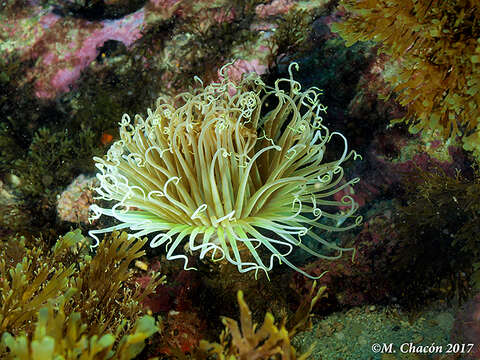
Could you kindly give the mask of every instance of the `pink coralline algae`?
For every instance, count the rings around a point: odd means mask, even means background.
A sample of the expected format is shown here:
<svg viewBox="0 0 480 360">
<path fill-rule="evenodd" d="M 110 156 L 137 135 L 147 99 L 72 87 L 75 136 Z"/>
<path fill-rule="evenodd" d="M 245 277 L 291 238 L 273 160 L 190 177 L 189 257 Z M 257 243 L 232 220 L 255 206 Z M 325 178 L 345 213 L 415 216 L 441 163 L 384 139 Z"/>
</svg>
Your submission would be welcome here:
<svg viewBox="0 0 480 360">
<path fill-rule="evenodd" d="M 251 73 L 255 72 L 259 75 L 265 74 L 268 68 L 265 64 L 261 63 L 259 59 L 255 59 L 249 60 L 240 59 L 235 61 L 232 65 L 228 66 L 227 71 L 228 78 L 234 82 L 239 82 L 242 78 L 242 76 Z"/>
<path fill-rule="evenodd" d="M 59 16 L 52 13 L 47 13 L 47 14 L 42 16 L 39 20 L 39 25 L 40 23 L 41 27 L 47 29 L 54 25 L 60 18 Z"/>
<path fill-rule="evenodd" d="M 114 40 L 122 42 L 128 47 L 141 37 L 141 32 L 144 16 L 142 9 L 119 20 L 105 20 L 97 24 L 82 20 L 68 20 L 73 28 L 62 35 L 63 39 L 57 38 L 53 41 L 43 42 L 42 52 L 38 54 L 37 66 L 32 71 L 30 77 L 34 78 L 37 98 L 53 98 L 60 93 L 67 92 L 80 76 L 82 70 L 86 68 L 98 55 L 100 47 L 108 40 Z M 55 22 L 51 21 L 50 24 L 54 24 L 52 30 L 56 25 L 64 27 L 66 19 Z M 48 19 L 44 19 L 44 25 Z"/>
<path fill-rule="evenodd" d="M 198 0 L 193 3 L 181 0 L 150 0 L 145 7 L 146 11 L 147 22 L 155 18 L 160 17 L 164 19 L 174 16 L 182 18 L 186 18 L 194 15 L 197 19 L 198 23 L 204 26 L 213 22 L 215 23 L 230 22 L 235 18 L 235 14 L 234 10 L 227 7 L 223 7 L 215 6 L 215 3 L 210 0 Z"/>
<path fill-rule="evenodd" d="M 7 41 L 0 44 L 0 50 L 6 54 L 16 53 L 24 62 L 33 60 L 34 64 L 26 74 L 25 80 L 34 82 L 35 96 L 45 99 L 51 99 L 62 93 L 69 91 L 82 72 L 99 54 L 99 50 L 107 40 L 113 40 L 120 41 L 130 48 L 141 36 L 141 31 L 144 25 L 144 9 L 139 10 L 120 19 L 95 22 L 69 17 L 62 17 L 53 13 L 52 8 L 44 9 L 36 5 L 29 5 L 23 12 L 7 17 L 0 17 L 1 22 L 0 27 L 1 32 L 9 37 Z"/>
<path fill-rule="evenodd" d="M 239 83 L 243 77 L 251 73 L 255 73 L 259 75 L 265 74 L 268 70 L 268 66 L 263 63 L 267 59 L 255 58 L 250 60 L 240 59 L 236 60 L 233 64 L 227 65 L 224 75 L 228 76 L 229 80 L 235 83 Z M 232 85 L 229 89 L 230 96 L 233 96 L 236 92 L 236 90 Z M 223 80 L 220 69 L 217 71 L 219 80 Z"/>
<path fill-rule="evenodd" d="M 182 1 L 180 0 L 151 0 L 150 2 L 154 7 L 161 8 L 166 8 L 164 9 L 170 8 L 174 6 L 178 3 Z"/>
<path fill-rule="evenodd" d="M 185 15 L 185 11 L 183 7 L 183 0 L 151 0 L 146 4 L 147 14 L 147 18 L 150 17 L 154 18 L 158 16 L 165 18 L 169 18 L 174 15 L 181 17 Z"/>
<path fill-rule="evenodd" d="M 273 0 L 271 3 L 258 5 L 255 10 L 258 17 L 261 18 L 265 18 L 281 14 L 287 13 L 295 4 L 292 0 Z"/>
<path fill-rule="evenodd" d="M 57 214 L 61 220 L 76 223 L 88 223 L 89 212 L 89 208 L 93 201 L 93 195 L 91 189 L 95 182 L 95 178 L 91 178 L 81 175 L 76 178 L 58 198 L 57 205 Z"/>
</svg>

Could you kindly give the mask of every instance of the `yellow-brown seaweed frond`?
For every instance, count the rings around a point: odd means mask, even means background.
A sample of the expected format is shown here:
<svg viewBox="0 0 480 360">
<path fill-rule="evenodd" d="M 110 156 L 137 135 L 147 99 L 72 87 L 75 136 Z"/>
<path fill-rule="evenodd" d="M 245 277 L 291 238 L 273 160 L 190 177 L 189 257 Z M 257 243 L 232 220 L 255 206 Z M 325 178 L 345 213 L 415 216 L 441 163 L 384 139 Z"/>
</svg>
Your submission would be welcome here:
<svg viewBox="0 0 480 360">
<path fill-rule="evenodd" d="M 2 345 L 8 348 L 9 352 L 4 354 L 7 359 L 30 360 L 51 360 L 60 358 L 65 359 L 71 358 L 84 360 L 103 359 L 110 359 L 114 354 L 116 359 L 132 359 L 142 351 L 145 345 L 144 340 L 158 331 L 154 318 L 146 315 L 139 318 L 134 325 L 127 333 L 120 337 L 119 334 L 123 333 L 127 323 L 126 319 L 116 327 L 115 332 L 96 335 L 89 335 L 89 328 L 88 323 L 84 322 L 80 313 L 75 312 L 67 315 L 65 311 L 65 306 L 77 290 L 71 288 L 65 295 L 60 297 L 58 306 L 51 300 L 47 306 L 40 309 L 33 334 L 22 334 L 15 337 L 8 333 L 4 333 L 2 337 Z"/>
<path fill-rule="evenodd" d="M 4 241 L 0 247 L 0 330 L 2 337 L 0 344 L 0 356 L 22 359 L 49 359 L 58 356 L 69 358 L 73 353 L 85 355 L 84 359 L 100 359 L 111 357 L 115 352 L 127 354 L 123 358 L 133 358 L 143 347 L 143 339 L 157 331 L 153 318 L 142 316 L 140 301 L 153 292 L 154 288 L 164 280 L 155 273 L 146 288 L 140 291 L 139 287 L 127 286 L 133 272 L 128 268 L 132 262 L 145 254 L 140 249 L 146 240 L 129 238 L 127 234 L 113 233 L 102 241 L 95 257 L 77 252 L 86 241 L 78 229 L 60 237 L 53 249 L 47 250 L 35 244 L 25 244 L 25 239 Z"/>
<path fill-rule="evenodd" d="M 287 327 L 287 321 L 286 317 L 276 324 L 272 313 L 267 312 L 261 327 L 257 329 L 257 325 L 252 321 L 252 314 L 244 299 L 242 291 L 238 291 L 237 295 L 240 311 L 240 323 L 230 318 L 224 317 L 222 321 L 226 329 L 220 334 L 220 343 L 210 343 L 206 341 L 200 341 L 200 350 L 211 356 L 221 360 L 260 360 L 264 359 L 299 360 L 304 360 L 308 359 L 313 349 L 313 345 L 306 353 L 299 355 L 291 344 L 291 338 L 299 331 L 307 329 L 310 325 L 310 313 L 314 305 L 323 295 L 326 288 L 322 287 L 315 291 L 316 285 L 315 282 L 309 294 L 302 303 Z"/>
<path fill-rule="evenodd" d="M 477 150 L 479 137 L 480 111 L 479 103 L 480 99 L 480 9 L 478 1 L 470 0 L 455 1 L 401 0 L 382 0 L 378 1 L 362 0 L 343 0 L 339 3 L 349 11 L 345 20 L 332 26 L 333 31 L 339 32 L 349 46 L 358 41 L 374 40 L 381 43 L 381 50 L 391 56 L 396 63 L 396 70 L 385 73 L 386 79 L 392 86 L 401 105 L 406 106 L 407 113 L 401 120 L 411 125 L 411 131 L 417 131 L 427 129 L 438 130 L 446 136 L 464 135 L 466 150 Z"/>
<path fill-rule="evenodd" d="M 57 250 L 53 250 L 50 254 L 46 254 L 40 247 L 27 248 L 24 237 L 3 243 L 0 250 L 0 333 L 7 331 L 23 331 L 32 318 L 33 319 L 40 308 L 45 305 L 48 300 L 53 300 L 58 297 L 68 289 L 69 281 L 75 270 L 73 265 L 69 266 L 59 261 L 55 261 L 62 251 L 63 245 L 59 246 Z M 72 238 L 67 235 L 58 241 L 62 244 L 67 244 Z"/>
<path fill-rule="evenodd" d="M 81 263 L 77 276 L 72 280 L 71 285 L 79 290 L 74 296 L 75 301 L 72 310 L 82 312 L 88 323 L 95 324 L 101 332 L 116 328 L 124 318 L 130 320 L 133 325 L 140 312 L 140 304 L 144 298 L 153 292 L 157 285 L 163 282 L 164 278 L 158 278 L 159 274 L 153 274 L 153 280 L 142 290 L 138 287 L 134 289 L 125 286 L 132 276 L 132 271 L 128 269 L 134 261 L 146 253 L 141 250 L 147 239 L 139 239 L 129 238 L 127 233 L 115 233 L 107 237 L 101 243 L 96 254 L 91 260 Z"/>
</svg>

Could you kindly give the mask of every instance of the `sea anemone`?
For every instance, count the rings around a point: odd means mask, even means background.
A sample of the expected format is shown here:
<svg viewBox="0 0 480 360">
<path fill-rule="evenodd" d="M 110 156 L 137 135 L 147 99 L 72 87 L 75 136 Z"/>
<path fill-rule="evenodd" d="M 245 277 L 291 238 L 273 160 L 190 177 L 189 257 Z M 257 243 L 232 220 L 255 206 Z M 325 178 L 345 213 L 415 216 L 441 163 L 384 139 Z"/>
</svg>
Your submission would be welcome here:
<svg viewBox="0 0 480 360">
<path fill-rule="evenodd" d="M 154 248 L 166 244 L 167 260 L 184 259 L 185 269 L 189 269 L 187 256 L 176 249 L 183 246 L 189 252 L 200 251 L 200 260 L 208 254 L 214 261 L 226 260 L 243 272 L 263 270 L 267 274 L 273 267 L 275 258 L 306 276 L 313 278 L 286 258 L 297 247 L 316 257 L 330 259 L 340 257 L 343 251 L 349 250 L 323 238 L 321 233 L 343 231 L 359 225 L 361 217 L 353 217 L 358 205 L 347 194 L 337 201 L 343 190 L 360 179 L 344 180 L 342 164 L 348 159 L 360 156 L 347 148 L 347 139 L 338 132 L 330 132 L 322 123 L 321 114 L 327 110 L 319 101 L 320 90 L 315 88 L 302 92 L 300 84 L 292 79 L 292 64 L 289 68 L 289 79 L 278 79 L 273 87 L 265 85 L 259 77 L 251 74 L 238 83 L 229 82 L 224 67 L 221 72 L 223 80 L 205 87 L 197 77 L 201 87 L 173 98 L 159 97 L 154 111 L 148 109 L 146 119 L 136 114 L 133 123 L 128 115 L 124 115 L 120 124 L 120 139 L 111 145 L 105 158 L 95 158 L 100 186 L 95 189 L 101 199 L 113 203 L 112 208 L 103 208 L 96 204 L 91 206 L 93 219 L 105 214 L 121 222 L 108 228 L 89 231 L 98 245 L 97 235 L 121 229 L 129 229 L 133 237 L 151 236 L 150 246 Z M 325 161 L 326 145 L 335 137 L 339 138 L 343 149 L 337 160 Z M 331 250 L 324 255 L 320 248 Z M 307 239 L 313 246 L 305 245 Z"/>
</svg>

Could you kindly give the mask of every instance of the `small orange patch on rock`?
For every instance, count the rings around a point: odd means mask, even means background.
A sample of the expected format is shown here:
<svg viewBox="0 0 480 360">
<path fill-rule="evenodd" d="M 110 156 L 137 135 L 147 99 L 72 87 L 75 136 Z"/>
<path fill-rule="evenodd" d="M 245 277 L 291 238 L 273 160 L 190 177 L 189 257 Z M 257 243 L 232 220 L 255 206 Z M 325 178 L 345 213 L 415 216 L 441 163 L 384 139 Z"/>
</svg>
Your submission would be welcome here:
<svg viewBox="0 0 480 360">
<path fill-rule="evenodd" d="M 100 140 L 100 141 L 103 145 L 107 145 L 108 144 L 113 140 L 113 136 L 111 134 L 104 132 L 101 137 Z"/>
</svg>

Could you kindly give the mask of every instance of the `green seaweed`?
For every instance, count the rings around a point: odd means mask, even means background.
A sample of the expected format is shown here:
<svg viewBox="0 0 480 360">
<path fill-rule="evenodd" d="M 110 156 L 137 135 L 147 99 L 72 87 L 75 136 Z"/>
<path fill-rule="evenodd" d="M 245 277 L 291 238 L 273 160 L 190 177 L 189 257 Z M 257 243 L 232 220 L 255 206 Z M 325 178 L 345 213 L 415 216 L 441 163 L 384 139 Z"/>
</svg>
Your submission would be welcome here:
<svg viewBox="0 0 480 360">
<path fill-rule="evenodd" d="M 311 32 L 311 27 L 313 20 L 313 16 L 312 11 L 303 9 L 293 9 L 281 17 L 275 19 L 276 28 L 274 34 L 269 38 L 270 60 L 270 65 L 279 62 L 276 55 L 281 53 L 281 58 L 287 58 L 291 54 L 304 52 L 310 47 L 310 43 L 307 41 Z"/>
<path fill-rule="evenodd" d="M 394 253 L 392 268 L 406 294 L 413 300 L 429 295 L 418 293 L 418 289 L 431 289 L 434 293 L 455 297 L 459 301 L 465 299 L 469 291 L 468 278 L 474 279 L 475 266 L 480 256 L 480 243 L 478 237 L 480 229 L 480 174 L 478 167 L 474 167 L 473 175 L 467 177 L 458 171 L 455 176 L 448 176 L 442 168 L 426 170 L 416 169 L 407 174 L 407 194 L 409 198 L 409 203 L 399 209 L 395 223 L 395 229 L 402 241 Z"/>
<path fill-rule="evenodd" d="M 2 119 L 0 126 L 0 172 L 5 173 L 10 171 L 16 159 L 26 152 L 35 132 L 37 129 L 37 124 L 47 117 L 48 107 L 38 103 L 33 97 L 33 86 L 31 82 L 25 82 L 24 75 L 29 66 L 28 62 L 21 60 L 19 55 L 14 52 L 4 56 L 0 61 L 0 112 Z M 52 113 L 48 114 L 55 119 Z"/>
</svg>

